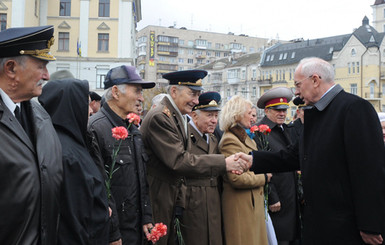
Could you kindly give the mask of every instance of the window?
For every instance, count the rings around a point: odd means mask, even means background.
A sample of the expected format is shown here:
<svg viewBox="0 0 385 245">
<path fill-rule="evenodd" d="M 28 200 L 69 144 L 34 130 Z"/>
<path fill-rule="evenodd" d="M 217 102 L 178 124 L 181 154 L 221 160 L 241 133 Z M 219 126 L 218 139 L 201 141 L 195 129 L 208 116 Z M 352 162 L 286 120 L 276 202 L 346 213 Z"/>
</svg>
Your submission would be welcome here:
<svg viewBox="0 0 385 245">
<path fill-rule="evenodd" d="M 234 88 L 234 95 L 237 95 L 238 93 L 238 88 L 236 88 L 238 87 Z"/>
<path fill-rule="evenodd" d="M 266 58 L 266 62 L 270 61 L 270 56 L 269 54 Z"/>
<path fill-rule="evenodd" d="M 279 56 L 279 60 L 282 60 L 283 56 L 283 54 L 282 52 Z"/>
<path fill-rule="evenodd" d="M 7 14 L 3 13 L 1 14 L 0 15 L 0 31 L 2 31 L 6 29 L 7 23 Z"/>
<path fill-rule="evenodd" d="M 227 90 L 226 94 L 229 99 L 230 96 L 230 88 L 227 88 Z"/>
<path fill-rule="evenodd" d="M 179 58 L 178 61 L 179 63 L 183 63 L 184 61 L 184 59 L 183 58 Z"/>
<path fill-rule="evenodd" d="M 215 46 L 216 49 L 220 49 L 221 48 L 221 44 L 220 43 L 216 43 Z"/>
<path fill-rule="evenodd" d="M 59 16 L 70 16 L 71 14 L 71 0 L 60 0 L 60 3 Z"/>
<path fill-rule="evenodd" d="M 188 52 L 189 55 L 194 55 L 194 50 L 193 49 L 189 49 Z"/>
<path fill-rule="evenodd" d="M 247 92 L 245 87 L 242 87 L 242 96 L 246 98 L 247 98 Z"/>
<path fill-rule="evenodd" d="M 350 93 L 356 95 L 357 95 L 357 84 L 351 84 L 350 89 Z"/>
<path fill-rule="evenodd" d="M 286 59 L 287 57 L 287 53 L 284 53 L 283 59 Z"/>
<path fill-rule="evenodd" d="M 242 79 L 246 79 L 246 70 L 242 70 L 241 73 L 241 77 Z"/>
<path fill-rule="evenodd" d="M 274 59 L 274 55 L 275 54 L 271 55 L 271 57 L 270 61 L 273 61 Z"/>
<path fill-rule="evenodd" d="M 215 56 L 218 57 L 220 57 L 220 52 L 215 52 Z"/>
<path fill-rule="evenodd" d="M 352 72 L 354 75 L 355 71 L 355 62 L 352 62 Z"/>
<path fill-rule="evenodd" d="M 351 72 L 351 64 L 352 63 L 348 62 L 348 74 L 352 73 Z"/>
<path fill-rule="evenodd" d="M 375 87 L 373 86 L 375 85 L 374 82 L 371 82 L 370 85 L 370 98 L 374 98 L 374 91 Z"/>
<path fill-rule="evenodd" d="M 193 59 L 188 59 L 188 64 L 193 64 Z"/>
<path fill-rule="evenodd" d="M 252 69 L 252 78 L 256 79 L 255 78 L 257 77 L 256 70 L 257 69 Z"/>
<path fill-rule="evenodd" d="M 59 32 L 59 33 L 58 50 L 61 51 L 69 51 L 69 32 Z"/>
<path fill-rule="evenodd" d="M 256 97 L 257 93 L 257 89 L 258 88 L 254 87 L 252 89 L 252 97 Z"/>
<path fill-rule="evenodd" d="M 208 48 L 211 48 L 212 47 L 212 43 L 210 42 L 208 42 L 207 45 Z"/>
<path fill-rule="evenodd" d="M 98 51 L 101 52 L 108 52 L 109 48 L 109 34 L 107 33 L 99 33 L 98 36 Z"/>
<path fill-rule="evenodd" d="M 207 47 L 207 40 L 197 39 L 196 42 L 197 47 L 198 46 Z"/>
<path fill-rule="evenodd" d="M 351 51 L 351 55 L 353 58 L 356 54 L 356 50 L 353 48 Z"/>
<path fill-rule="evenodd" d="M 292 52 L 291 57 L 292 59 L 295 58 L 295 52 Z"/>
<path fill-rule="evenodd" d="M 359 62 L 356 62 L 356 69 L 357 73 L 360 73 L 360 67 Z"/>
<path fill-rule="evenodd" d="M 206 55 L 209 56 L 211 56 L 211 52 L 210 51 L 206 51 Z"/>
<path fill-rule="evenodd" d="M 99 0 L 99 17 L 109 17 L 110 15 L 110 0 Z"/>
<path fill-rule="evenodd" d="M 179 40 L 179 45 L 184 45 L 184 40 Z"/>
<path fill-rule="evenodd" d="M 193 47 L 194 46 L 194 42 L 192 41 L 188 41 L 188 45 L 189 47 Z"/>
</svg>

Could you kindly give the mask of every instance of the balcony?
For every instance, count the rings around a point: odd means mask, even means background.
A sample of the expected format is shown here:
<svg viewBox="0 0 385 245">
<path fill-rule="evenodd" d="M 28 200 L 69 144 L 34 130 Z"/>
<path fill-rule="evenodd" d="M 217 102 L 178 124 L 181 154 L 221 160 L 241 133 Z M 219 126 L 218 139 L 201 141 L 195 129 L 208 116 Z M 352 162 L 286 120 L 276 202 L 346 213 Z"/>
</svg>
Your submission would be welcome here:
<svg viewBox="0 0 385 245">
<path fill-rule="evenodd" d="M 160 55 L 165 56 L 176 57 L 178 56 L 178 52 L 161 51 L 158 51 L 157 54 Z"/>
<path fill-rule="evenodd" d="M 196 59 L 206 59 L 206 56 L 204 55 L 196 55 Z"/>
<path fill-rule="evenodd" d="M 240 78 L 228 78 L 228 84 L 238 84 L 242 81 L 241 80 Z"/>
<path fill-rule="evenodd" d="M 381 92 L 373 93 L 367 93 L 369 92 L 365 93 L 365 99 L 368 100 L 381 100 L 382 94 Z"/>
<path fill-rule="evenodd" d="M 267 87 L 272 86 L 272 79 L 270 78 L 268 79 L 258 79 L 258 83 L 260 87 Z"/>
</svg>

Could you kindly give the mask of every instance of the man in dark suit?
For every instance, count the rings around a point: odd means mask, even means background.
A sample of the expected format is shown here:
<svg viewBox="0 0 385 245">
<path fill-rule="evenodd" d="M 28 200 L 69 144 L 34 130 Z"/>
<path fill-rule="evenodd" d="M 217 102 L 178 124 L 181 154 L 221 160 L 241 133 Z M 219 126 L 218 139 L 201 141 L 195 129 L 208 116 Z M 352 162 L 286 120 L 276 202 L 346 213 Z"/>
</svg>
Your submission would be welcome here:
<svg viewBox="0 0 385 245">
<path fill-rule="evenodd" d="M 344 92 L 341 86 L 334 83 L 334 68 L 327 62 L 318 58 L 308 58 L 301 61 L 296 69 L 294 77 L 296 90 L 296 95 L 303 99 L 307 105 L 313 105 L 313 108 L 305 111 L 305 121 L 303 134 L 298 144 L 288 149 L 277 153 L 265 152 L 253 152 L 253 165 L 251 169 L 258 173 L 294 170 L 300 168 L 302 172 L 305 203 L 303 241 L 307 245 L 331 245 L 344 244 L 348 245 L 369 244 L 381 244 L 383 240 L 381 233 L 384 227 L 385 213 L 385 170 L 383 154 L 383 143 L 380 124 L 373 106 L 365 100 L 354 95 Z"/>
<path fill-rule="evenodd" d="M 46 67 L 49 61 L 56 60 L 49 52 L 54 39 L 53 35 L 54 31 L 53 25 L 23 28 L 11 28 L 0 32 L 0 137 L 1 141 L 0 154 L 0 208 L 2 212 L 0 222 L 0 244 L 53 245 L 57 243 L 57 228 L 59 214 L 60 192 L 62 181 L 62 158 L 61 145 L 48 114 L 37 102 L 31 99 L 41 94 L 44 80 L 49 80 L 50 76 Z"/>
</svg>

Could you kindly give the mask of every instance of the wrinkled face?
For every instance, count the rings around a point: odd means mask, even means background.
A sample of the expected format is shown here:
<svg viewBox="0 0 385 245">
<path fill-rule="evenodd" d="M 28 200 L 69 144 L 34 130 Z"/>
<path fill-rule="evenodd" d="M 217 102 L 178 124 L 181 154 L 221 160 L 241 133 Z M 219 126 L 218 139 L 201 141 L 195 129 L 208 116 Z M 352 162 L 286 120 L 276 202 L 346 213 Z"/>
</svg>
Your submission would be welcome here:
<svg viewBox="0 0 385 245">
<path fill-rule="evenodd" d="M 313 76 L 307 77 L 302 74 L 301 73 L 301 69 L 299 69 L 295 72 L 294 77 L 294 84 L 296 89 L 295 94 L 297 96 L 304 100 L 305 104 L 310 105 L 314 105 L 317 94 L 314 86 L 313 85 L 314 83 Z M 316 76 L 318 75 L 313 75 Z"/>
<path fill-rule="evenodd" d="M 23 65 L 16 62 L 13 69 L 14 75 L 14 80 L 16 84 L 15 88 L 16 92 L 11 99 L 15 102 L 25 101 L 37 96 L 41 95 L 42 91 L 42 86 L 45 80 L 49 80 L 49 74 L 46 66 L 48 63 L 48 61 L 45 61 L 31 57 L 26 57 Z"/>
<path fill-rule="evenodd" d="M 385 144 L 385 121 L 382 121 L 381 123 L 383 135 L 384 142 Z"/>
<path fill-rule="evenodd" d="M 257 121 L 257 109 L 256 108 L 252 108 L 252 112 L 251 125 L 255 124 Z"/>
<path fill-rule="evenodd" d="M 90 102 L 90 106 L 92 110 L 92 113 L 90 114 L 93 114 L 99 111 L 100 109 L 101 101 L 98 101 L 94 100 Z"/>
<path fill-rule="evenodd" d="M 171 96 L 181 113 L 183 115 L 191 113 L 193 107 L 199 103 L 199 96 L 201 91 L 195 90 L 193 90 L 186 86 L 180 86 L 179 88 L 175 87 L 174 86 L 171 90 Z"/>
<path fill-rule="evenodd" d="M 201 111 L 199 112 L 193 111 L 191 115 L 195 125 L 196 125 L 199 131 L 204 134 L 207 133 L 213 133 L 215 129 L 218 122 L 218 111 Z"/>
<path fill-rule="evenodd" d="M 139 115 L 141 113 L 142 107 L 142 103 L 144 100 L 142 92 L 142 86 L 137 84 L 125 84 L 126 87 L 124 93 L 122 93 L 118 90 L 119 95 L 117 99 L 117 104 L 119 108 L 124 114 L 135 113 Z"/>
<path fill-rule="evenodd" d="M 267 108 L 266 110 L 265 108 L 265 113 L 268 119 L 275 123 L 279 125 L 282 125 L 285 121 L 287 113 L 287 109 L 278 109 Z"/>
<path fill-rule="evenodd" d="M 245 105 L 246 109 L 245 113 L 238 119 L 238 123 L 243 127 L 247 129 L 251 127 L 252 112 L 251 105 L 247 104 Z"/>
</svg>

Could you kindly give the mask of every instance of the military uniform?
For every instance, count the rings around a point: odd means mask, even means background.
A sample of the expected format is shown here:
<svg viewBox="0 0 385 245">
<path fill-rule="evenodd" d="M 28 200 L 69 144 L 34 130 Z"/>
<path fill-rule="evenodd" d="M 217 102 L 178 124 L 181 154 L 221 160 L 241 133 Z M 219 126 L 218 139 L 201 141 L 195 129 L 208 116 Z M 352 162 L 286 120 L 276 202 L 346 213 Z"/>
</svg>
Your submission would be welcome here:
<svg viewBox="0 0 385 245">
<path fill-rule="evenodd" d="M 226 172 L 225 156 L 218 154 L 214 155 L 210 154 L 197 155 L 190 152 L 191 148 L 190 131 L 186 126 L 186 119 L 181 114 L 175 104 L 173 104 L 171 96 L 169 94 L 162 100 L 160 105 L 149 111 L 143 121 L 140 129 L 142 133 L 143 141 L 149 155 L 148 170 L 148 178 L 150 193 L 150 197 L 153 210 L 153 217 L 155 222 L 162 222 L 168 226 L 168 235 L 159 240 L 158 244 L 176 244 L 176 234 L 174 228 L 175 211 L 179 206 L 178 210 L 189 207 L 194 211 L 193 205 L 186 195 L 186 181 L 196 178 L 209 178 L 212 176 L 218 176 Z M 194 86 L 199 78 L 189 81 L 188 79 L 193 79 L 195 75 L 201 76 L 200 71 L 184 71 L 171 74 L 171 76 L 166 76 L 172 85 L 170 77 L 174 77 L 178 80 L 184 83 L 179 85 Z M 199 222 L 203 214 L 199 213 L 195 213 L 196 217 L 191 217 Z M 185 244 L 191 244 L 188 240 Z"/>
</svg>

